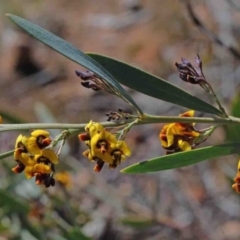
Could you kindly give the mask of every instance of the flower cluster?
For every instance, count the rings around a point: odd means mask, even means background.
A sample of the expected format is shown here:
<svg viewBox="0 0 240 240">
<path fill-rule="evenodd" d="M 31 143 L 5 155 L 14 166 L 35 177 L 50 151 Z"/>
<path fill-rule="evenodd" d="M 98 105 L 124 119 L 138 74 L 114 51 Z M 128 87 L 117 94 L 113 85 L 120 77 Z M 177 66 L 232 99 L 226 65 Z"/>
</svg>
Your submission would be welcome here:
<svg viewBox="0 0 240 240">
<path fill-rule="evenodd" d="M 161 144 L 166 150 L 166 154 L 169 154 L 182 151 L 187 151 L 192 149 L 195 145 L 195 141 L 197 137 L 199 137 L 200 133 L 194 128 L 194 123 L 171 123 L 165 125 L 160 132 L 159 136 Z M 195 111 L 191 110 L 189 111 L 179 115 L 179 117 L 192 117 L 194 116 L 194 112 Z"/>
<path fill-rule="evenodd" d="M 50 146 L 51 140 L 49 132 L 42 130 L 36 130 L 30 133 L 32 134 L 28 137 L 21 134 L 18 137 L 16 141 L 14 155 L 14 159 L 18 165 L 11 169 L 13 172 L 18 173 L 24 172 L 27 178 L 31 178 L 35 176 L 36 185 L 43 184 L 47 187 L 55 185 L 55 181 L 53 177 L 53 174 L 55 170 L 55 166 L 58 162 L 58 157 L 55 152 L 51 149 L 46 147 Z"/>
<path fill-rule="evenodd" d="M 79 137 L 80 140 L 85 142 L 89 149 L 88 149 L 82 154 L 89 159 L 88 160 L 97 162 L 93 171 L 100 172 L 104 164 L 105 163 L 109 164 L 109 168 L 116 168 L 120 164 L 123 159 L 124 161 L 126 157 L 132 155 L 130 150 L 125 142 L 121 140 L 117 140 L 116 136 L 109 131 L 104 128 L 101 124 L 96 122 L 90 121 L 85 128 L 86 133 L 80 134 Z"/>
</svg>

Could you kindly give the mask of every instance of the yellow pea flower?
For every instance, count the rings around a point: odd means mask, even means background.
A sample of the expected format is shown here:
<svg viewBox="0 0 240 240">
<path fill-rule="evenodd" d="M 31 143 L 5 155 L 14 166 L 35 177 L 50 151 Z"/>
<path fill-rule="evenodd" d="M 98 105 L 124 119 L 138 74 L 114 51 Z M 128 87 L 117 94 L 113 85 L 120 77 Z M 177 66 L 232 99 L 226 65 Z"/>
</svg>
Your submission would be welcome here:
<svg viewBox="0 0 240 240">
<path fill-rule="evenodd" d="M 32 178 L 32 177 L 37 175 L 38 174 L 50 174 L 52 171 L 50 166 L 48 165 L 43 164 L 45 163 L 38 163 L 34 165 L 30 165 L 26 166 L 24 172 L 27 179 Z"/>
<path fill-rule="evenodd" d="M 85 141 L 85 143 L 90 148 L 83 152 L 83 155 L 91 161 L 95 161 L 96 163 L 94 170 L 99 172 L 105 163 L 108 163 L 110 168 L 116 168 L 120 164 L 123 159 L 124 161 L 126 157 L 131 155 L 131 152 L 127 145 L 124 141 L 118 141 L 115 136 L 115 135 L 105 129 L 100 123 L 94 122 L 91 120 L 85 127 L 87 134 L 80 134 L 79 137 L 80 141 Z"/>
<path fill-rule="evenodd" d="M 58 158 L 54 151 L 50 149 L 43 149 L 41 153 L 34 156 L 34 161 L 30 162 L 32 163 L 27 165 L 26 166 L 24 171 L 27 178 L 30 178 L 37 175 L 38 174 L 49 174 L 54 171 L 52 169 L 52 164 L 57 164 L 58 162 Z"/>
<path fill-rule="evenodd" d="M 179 139 L 178 142 L 178 147 L 183 151 L 188 151 L 192 149 L 192 148 L 189 142 L 185 141 L 184 141 L 181 139 Z"/>
<path fill-rule="evenodd" d="M 36 184 L 43 184 L 47 187 L 55 185 L 55 180 L 53 177 L 55 170 L 54 164 L 58 164 L 58 157 L 55 152 L 51 149 L 45 149 L 51 142 L 50 136 L 49 132 L 42 130 L 36 130 L 32 132 L 30 137 L 27 137 L 20 134 L 16 139 L 14 155 L 14 159 L 18 164 L 11 170 L 16 173 L 24 172 L 27 178 L 32 178 L 34 175 Z"/>
<path fill-rule="evenodd" d="M 48 132 L 44 130 L 36 130 L 32 132 L 31 131 L 31 135 L 28 139 L 27 142 L 27 146 L 28 152 L 34 155 L 35 154 L 41 154 L 42 149 L 43 149 L 48 146 L 51 142 L 50 136 L 49 132 Z"/>
<path fill-rule="evenodd" d="M 21 134 L 17 137 L 15 145 L 14 157 L 14 161 L 15 160 L 17 164 L 18 165 L 13 168 L 12 167 L 12 171 L 16 173 L 20 173 L 24 170 L 26 165 L 27 165 L 32 161 L 30 157 L 27 153 L 27 148 L 26 146 L 28 138 Z"/>
<path fill-rule="evenodd" d="M 43 149 L 41 153 L 42 154 L 38 154 L 34 156 L 34 158 L 36 162 L 40 162 L 49 163 L 58 164 L 59 160 L 58 162 L 58 157 L 55 152 L 51 149 Z"/>
<path fill-rule="evenodd" d="M 25 165 L 23 166 L 32 165 L 30 164 L 34 163 L 33 157 L 30 157 L 28 153 L 21 153 L 18 158 L 19 161 Z"/>
<path fill-rule="evenodd" d="M 22 135 L 21 133 L 17 138 L 16 141 L 15 145 L 15 149 L 18 149 L 19 148 L 25 151 L 26 153 L 27 151 L 27 150 L 26 146 L 28 138 L 27 137 Z"/>
<path fill-rule="evenodd" d="M 89 132 L 90 137 L 95 136 L 93 135 L 98 134 L 103 131 L 104 131 L 104 127 L 99 123 L 95 122 L 94 123 L 91 119 L 90 122 L 86 125 L 85 130 L 88 134 Z"/>
<path fill-rule="evenodd" d="M 115 146 L 111 153 L 111 155 L 113 158 L 113 160 L 109 165 L 110 168 L 116 168 L 121 162 L 122 161 L 126 159 L 126 157 L 130 156 L 131 155 L 131 151 L 128 147 L 125 141 L 118 141 Z"/>
<path fill-rule="evenodd" d="M 129 149 L 124 141 L 117 141 L 116 137 L 111 133 L 105 130 L 97 134 L 96 134 L 91 138 L 90 143 L 90 156 L 93 160 L 96 157 L 102 160 L 106 163 L 112 164 L 113 166 L 118 165 L 121 161 L 122 160 L 131 155 L 131 153 Z"/>
<path fill-rule="evenodd" d="M 16 160 L 18 160 L 20 155 L 23 153 L 27 153 L 28 152 L 27 149 L 27 141 L 29 139 L 21 134 L 17 137 L 15 145 L 14 158 Z"/>
<path fill-rule="evenodd" d="M 194 123 L 171 123 L 165 125 L 160 132 L 159 137 L 161 145 L 170 153 L 170 151 L 175 151 L 173 152 L 182 151 L 188 151 L 192 149 L 193 140 L 198 137 L 201 134 L 195 130 L 193 126 L 194 126 Z M 179 117 L 192 117 L 194 116 L 194 112 L 195 111 L 191 110 L 189 111 L 179 115 Z"/>
</svg>

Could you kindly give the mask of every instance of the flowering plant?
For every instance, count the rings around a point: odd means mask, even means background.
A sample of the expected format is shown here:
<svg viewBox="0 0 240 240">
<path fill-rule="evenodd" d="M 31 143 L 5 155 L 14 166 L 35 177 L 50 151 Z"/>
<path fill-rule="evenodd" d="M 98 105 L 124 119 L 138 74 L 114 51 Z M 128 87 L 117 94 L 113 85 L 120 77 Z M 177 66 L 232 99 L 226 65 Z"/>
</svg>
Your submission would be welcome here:
<svg viewBox="0 0 240 240">
<path fill-rule="evenodd" d="M 240 119 L 228 115 L 217 97 L 211 85 L 206 79 L 203 72 L 202 62 L 198 54 L 196 60 L 196 67 L 186 59 L 182 59 L 180 63 L 176 63 L 180 78 L 188 84 L 198 85 L 212 97 L 217 107 L 200 99 L 162 79 L 120 61 L 104 56 L 92 53 L 85 54 L 66 41 L 30 22 L 14 15 L 8 14 L 9 18 L 31 35 L 61 54 L 86 68 L 86 72 L 76 71 L 76 75 L 81 78 L 82 86 L 97 91 L 105 91 L 122 99 L 135 111 L 135 116 L 121 109 L 107 114 L 107 122 L 100 123 L 94 120 L 83 124 L 2 124 L 0 131 L 26 130 L 35 129 L 29 136 L 18 135 L 14 150 L 0 155 L 0 159 L 13 154 L 17 164 L 12 170 L 16 173 L 24 172 L 27 178 L 35 177 L 37 184 L 43 184 L 47 187 L 55 185 L 54 175 L 56 164 L 60 164 L 59 158 L 62 149 L 67 138 L 77 132 L 80 140 L 86 143 L 86 150 L 82 153 L 88 160 L 95 163 L 94 171 L 100 172 L 105 163 L 113 170 L 117 167 L 131 155 L 131 151 L 125 140 L 128 132 L 135 125 L 141 125 L 155 123 L 167 123 L 160 131 L 159 136 L 160 143 L 166 151 L 166 155 L 135 164 L 121 170 L 122 173 L 146 173 L 182 167 L 221 156 L 240 153 L 239 143 L 225 143 L 221 145 L 199 148 L 198 146 L 204 141 L 222 124 L 240 124 Z M 141 108 L 120 84 L 127 86 L 137 91 L 158 99 L 190 109 L 177 117 L 171 116 L 156 116 L 143 112 Z M 238 165 L 235 181 L 233 188 L 240 194 L 240 168 Z M 57 136 L 50 136 L 49 132 L 41 129 L 63 129 L 62 133 Z M 208 123 L 212 125 L 205 129 L 194 128 L 196 123 Z M 194 117 L 195 111 L 211 114 L 211 117 Z"/>
</svg>

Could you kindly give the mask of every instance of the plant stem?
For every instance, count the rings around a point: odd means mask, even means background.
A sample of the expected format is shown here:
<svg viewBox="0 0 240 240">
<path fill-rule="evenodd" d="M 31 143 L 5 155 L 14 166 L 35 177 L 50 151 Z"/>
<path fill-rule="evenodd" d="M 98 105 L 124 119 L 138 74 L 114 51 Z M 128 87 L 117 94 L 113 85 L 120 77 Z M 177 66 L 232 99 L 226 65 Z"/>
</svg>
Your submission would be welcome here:
<svg viewBox="0 0 240 240">
<path fill-rule="evenodd" d="M 144 114 L 142 119 L 138 119 L 140 120 L 136 123 L 136 125 L 140 125 L 156 123 L 172 123 L 176 122 L 187 123 L 200 123 L 221 124 L 240 124 L 240 118 L 229 116 L 229 118 L 215 118 L 193 117 L 185 117 L 163 116 L 158 116 L 146 114 Z M 77 124 L 55 123 L 28 123 L 26 124 L 1 124 L 0 127 L 0 132 L 9 131 L 23 130 L 34 129 L 67 129 L 71 132 L 69 133 L 84 131 L 84 127 L 86 126 L 86 123 Z M 133 122 L 130 120 L 123 120 L 125 121 L 109 122 L 102 122 L 101 124 L 105 127 L 114 127 L 119 126 Z"/>
<path fill-rule="evenodd" d="M 230 116 L 227 118 L 221 118 L 215 117 L 217 118 L 211 117 L 207 118 L 203 117 L 185 117 L 165 116 L 158 116 L 146 114 L 144 114 L 143 118 L 138 124 L 160 123 L 172 123 L 176 122 L 187 123 L 202 123 L 221 124 L 240 124 L 240 118 L 238 118 Z"/>
<path fill-rule="evenodd" d="M 206 83 L 209 89 L 209 91 L 206 91 L 211 95 L 212 95 L 218 106 L 220 111 L 223 113 L 224 117 L 226 117 L 227 119 L 228 115 L 226 113 L 225 109 L 224 109 L 219 100 L 217 97 L 217 96 L 214 91 L 210 84 L 207 82 Z"/>
<path fill-rule="evenodd" d="M 0 154 L 0 156 L 1 154 L 0 159 L 8 158 L 6 157 L 12 156 L 15 150 L 13 150 Z"/>
</svg>

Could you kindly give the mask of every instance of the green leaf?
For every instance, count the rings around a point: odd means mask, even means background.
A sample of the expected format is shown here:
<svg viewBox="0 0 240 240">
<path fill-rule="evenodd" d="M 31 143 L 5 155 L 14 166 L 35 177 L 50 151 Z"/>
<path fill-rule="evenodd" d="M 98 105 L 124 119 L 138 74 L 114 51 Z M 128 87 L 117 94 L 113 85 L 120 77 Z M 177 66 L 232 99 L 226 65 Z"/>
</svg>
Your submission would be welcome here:
<svg viewBox="0 0 240 240">
<path fill-rule="evenodd" d="M 159 171 L 183 167 L 197 163 L 214 158 L 233 154 L 240 153 L 240 143 L 228 143 L 230 144 L 225 144 L 207 147 L 202 148 L 189 151 L 162 156 L 135 164 L 121 170 L 122 173 L 146 173 Z"/>
<path fill-rule="evenodd" d="M 192 95 L 170 83 L 165 80 L 150 74 L 142 70 L 127 64 L 118 60 L 114 59 L 104 56 L 92 53 L 87 54 L 105 68 L 122 84 L 137 91 L 150 96 L 164 101 L 173 103 L 191 109 L 222 116 L 222 112 L 213 106 Z"/>
<path fill-rule="evenodd" d="M 129 216 L 122 218 L 121 221 L 122 224 L 132 227 L 132 228 L 143 229 L 150 226 L 154 224 L 154 220 L 153 219 L 149 219 L 143 218 L 139 216 Z"/>
<path fill-rule="evenodd" d="M 130 96 L 118 82 L 114 78 L 107 70 L 94 60 L 71 44 L 57 36 L 42 28 L 20 17 L 10 14 L 6 15 L 15 23 L 22 28 L 28 33 L 50 47 L 61 54 L 73 61 L 83 66 L 101 77 L 109 84 L 116 89 L 121 96 L 125 99 L 125 101 L 135 108 L 140 114 L 143 114 L 141 110 Z"/>
<path fill-rule="evenodd" d="M 0 115 L 3 119 L 4 124 L 6 121 L 10 123 L 16 124 L 17 123 L 26 123 L 26 121 L 13 114 L 11 114 L 5 111 L 0 110 Z"/>
</svg>

